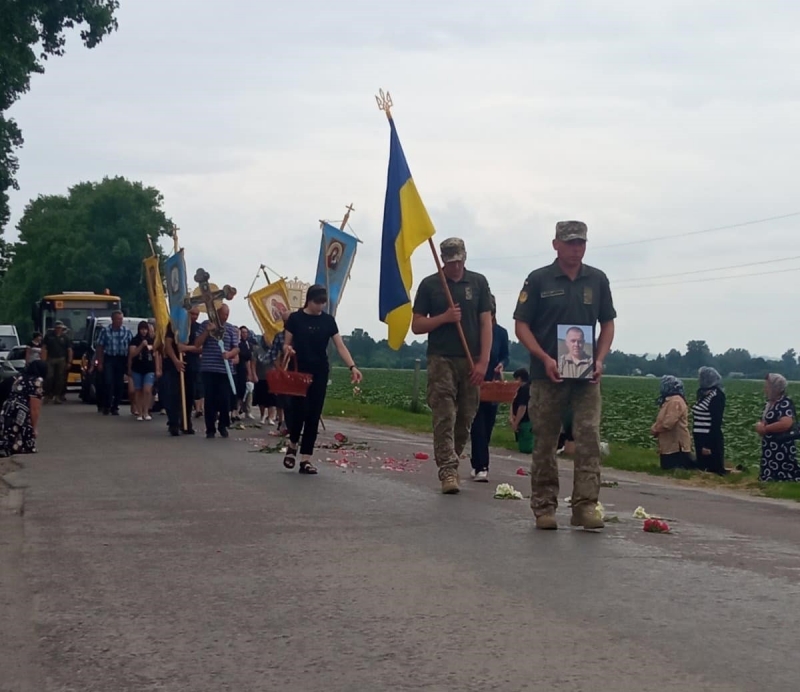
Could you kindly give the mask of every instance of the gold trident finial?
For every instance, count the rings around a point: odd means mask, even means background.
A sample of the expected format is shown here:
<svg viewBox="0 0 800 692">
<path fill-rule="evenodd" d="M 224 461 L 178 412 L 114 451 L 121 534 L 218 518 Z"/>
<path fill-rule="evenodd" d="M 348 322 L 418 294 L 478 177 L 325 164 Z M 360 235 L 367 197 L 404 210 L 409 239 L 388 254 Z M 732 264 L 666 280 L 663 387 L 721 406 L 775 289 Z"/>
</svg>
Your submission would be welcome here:
<svg viewBox="0 0 800 692">
<path fill-rule="evenodd" d="M 391 110 L 393 103 L 390 93 L 388 91 L 384 93 L 383 89 L 379 89 L 379 94 L 375 96 L 378 106 L 380 110 L 384 111 L 388 119 L 392 119 Z"/>
</svg>

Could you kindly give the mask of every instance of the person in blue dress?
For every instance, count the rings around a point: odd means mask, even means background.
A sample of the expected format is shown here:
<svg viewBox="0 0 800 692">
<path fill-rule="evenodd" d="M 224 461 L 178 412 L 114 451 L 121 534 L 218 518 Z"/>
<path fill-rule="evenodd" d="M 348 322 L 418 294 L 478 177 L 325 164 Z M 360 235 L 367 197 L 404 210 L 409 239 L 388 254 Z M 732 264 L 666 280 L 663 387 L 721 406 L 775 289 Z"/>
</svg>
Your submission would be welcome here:
<svg viewBox="0 0 800 692">
<path fill-rule="evenodd" d="M 759 481 L 766 482 L 800 481 L 800 467 L 798 467 L 795 441 L 791 434 L 796 417 L 794 405 L 791 399 L 786 395 L 787 381 L 782 375 L 772 373 L 766 376 L 764 388 L 767 401 L 761 420 L 755 426 L 756 431 L 762 438 L 762 450 Z"/>
<path fill-rule="evenodd" d="M 471 462 L 472 466 L 471 475 L 472 480 L 478 482 L 488 482 L 489 456 L 489 448 L 498 410 L 498 404 L 490 402 L 480 402 L 477 412 L 471 426 Z M 496 300 L 492 294 L 491 299 L 491 310 L 493 330 L 490 358 L 485 377 L 485 381 L 502 380 L 505 367 L 509 365 L 509 337 L 506 329 L 497 324 L 496 315 Z"/>
</svg>

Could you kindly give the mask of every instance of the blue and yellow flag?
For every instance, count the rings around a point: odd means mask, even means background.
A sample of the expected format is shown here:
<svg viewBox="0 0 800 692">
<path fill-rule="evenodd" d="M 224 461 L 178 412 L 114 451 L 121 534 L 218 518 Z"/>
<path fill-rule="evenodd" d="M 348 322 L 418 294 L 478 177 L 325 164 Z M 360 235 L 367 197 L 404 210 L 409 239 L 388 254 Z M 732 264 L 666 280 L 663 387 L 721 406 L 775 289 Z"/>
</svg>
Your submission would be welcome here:
<svg viewBox="0 0 800 692">
<path fill-rule="evenodd" d="M 358 241 L 354 236 L 323 222 L 322 227 L 322 237 L 315 283 L 326 286 L 328 293 L 328 303 L 326 310 L 329 314 L 335 317 L 356 253 Z"/>
<path fill-rule="evenodd" d="M 390 154 L 382 236 L 379 299 L 379 319 L 388 325 L 388 344 L 397 351 L 404 343 L 412 318 L 412 308 L 410 294 L 413 279 L 412 274 L 411 256 L 415 249 L 433 236 L 435 230 L 412 178 L 393 120 L 390 117 Z"/>
</svg>

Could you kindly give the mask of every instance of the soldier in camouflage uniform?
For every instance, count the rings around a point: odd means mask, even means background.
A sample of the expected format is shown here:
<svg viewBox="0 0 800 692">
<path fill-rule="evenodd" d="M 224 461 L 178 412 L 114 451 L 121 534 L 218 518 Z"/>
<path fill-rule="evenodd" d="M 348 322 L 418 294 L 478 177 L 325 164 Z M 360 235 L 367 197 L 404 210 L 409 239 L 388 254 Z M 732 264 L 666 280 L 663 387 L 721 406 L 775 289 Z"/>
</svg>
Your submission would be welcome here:
<svg viewBox="0 0 800 692">
<path fill-rule="evenodd" d="M 557 222 L 553 246 L 557 254 L 555 262 L 532 272 L 527 278 L 520 294 L 514 316 L 517 338 L 531 352 L 529 413 L 535 438 L 531 469 L 531 505 L 538 529 L 557 529 L 555 513 L 559 489 L 558 467 L 555 455 L 564 410 L 571 406 L 574 418 L 573 429 L 575 448 L 571 525 L 600 530 L 605 524 L 595 513 L 600 487 L 600 437 L 601 395 L 599 385 L 604 362 L 613 342 L 615 313 L 608 279 L 602 271 L 582 263 L 586 248 L 587 226 L 581 221 Z M 599 322 L 601 328 L 596 343 L 593 378 L 589 379 L 563 379 L 559 372 L 557 326 L 562 325 L 595 325 Z"/>
<path fill-rule="evenodd" d="M 432 412 L 434 453 L 443 494 L 459 493 L 459 459 L 469 438 L 471 425 L 479 404 L 479 386 L 484 379 L 489 362 L 492 339 L 492 304 L 489 286 L 485 276 L 465 269 L 466 253 L 464 242 L 458 238 L 449 238 L 441 242 L 440 249 L 444 272 L 455 306 L 451 309 L 438 273 L 427 277 L 419 285 L 413 308 L 412 330 L 414 334 L 428 334 L 427 355 L 428 403 Z M 475 365 L 471 372 L 456 326 L 460 321 Z"/>
</svg>

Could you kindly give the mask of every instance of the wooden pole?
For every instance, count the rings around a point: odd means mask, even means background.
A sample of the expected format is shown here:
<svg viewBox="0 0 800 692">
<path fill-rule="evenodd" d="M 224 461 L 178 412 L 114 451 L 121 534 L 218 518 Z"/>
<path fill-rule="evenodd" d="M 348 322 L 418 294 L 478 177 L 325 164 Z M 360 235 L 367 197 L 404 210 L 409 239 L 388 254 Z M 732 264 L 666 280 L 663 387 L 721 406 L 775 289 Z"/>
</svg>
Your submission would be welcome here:
<svg viewBox="0 0 800 692">
<path fill-rule="evenodd" d="M 184 432 L 188 430 L 188 415 L 186 401 L 185 371 L 179 371 L 180 393 L 183 428 Z M 173 344 L 177 351 L 179 362 L 184 365 L 183 353 L 179 347 L 179 342 L 173 329 Z M 178 227 L 174 226 L 172 235 L 174 247 L 174 251 L 176 255 L 180 252 L 178 236 Z"/>
</svg>

